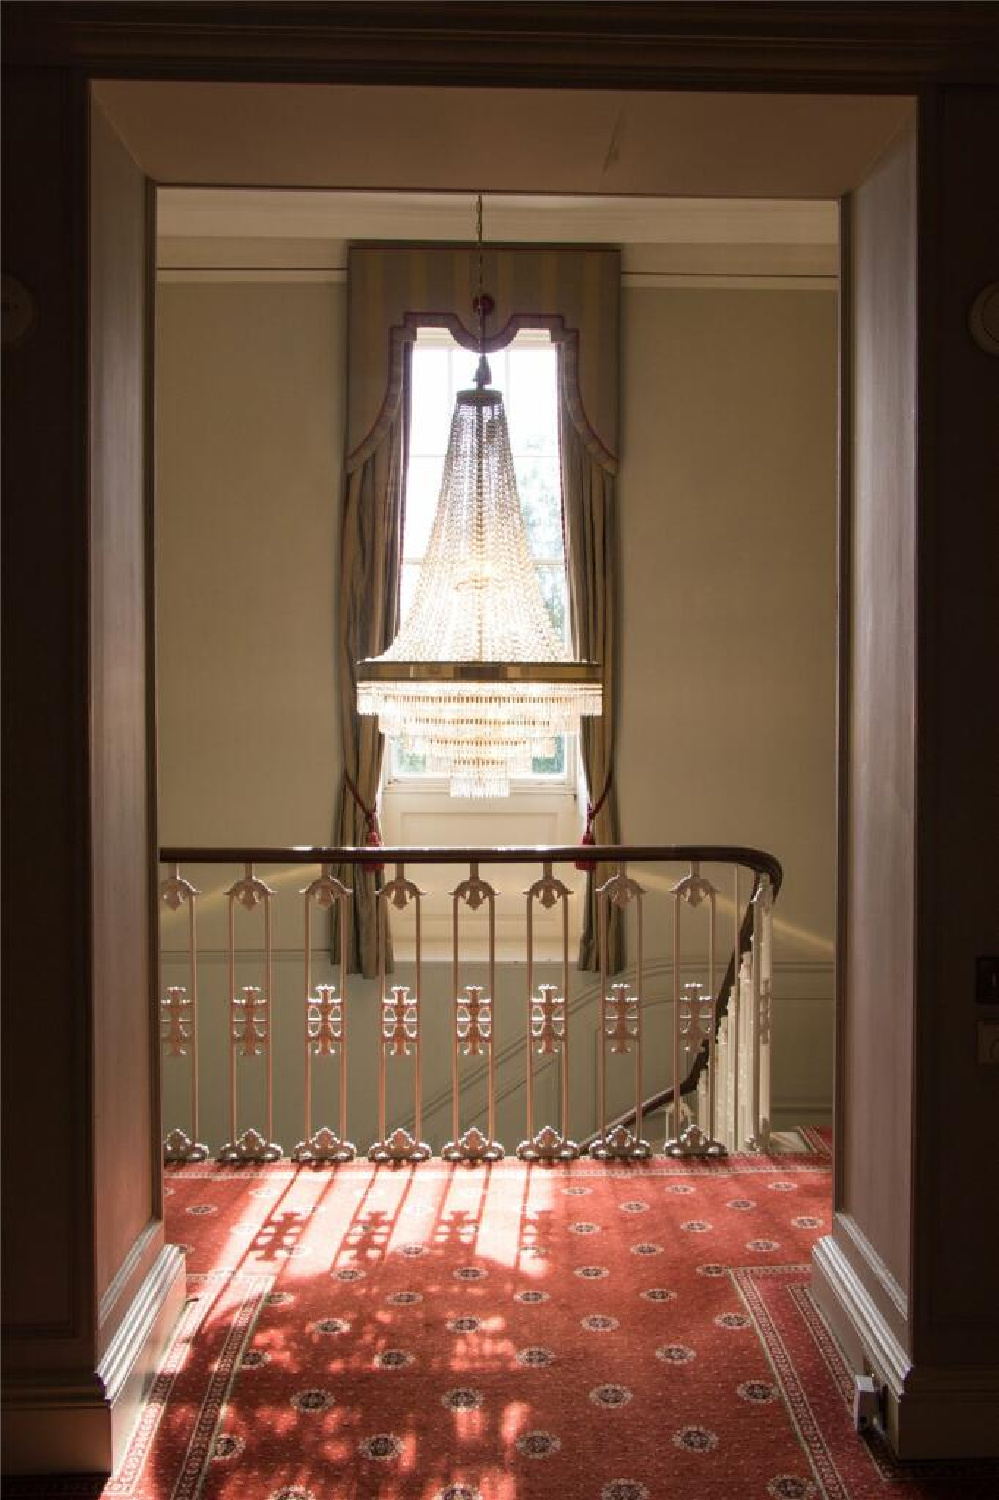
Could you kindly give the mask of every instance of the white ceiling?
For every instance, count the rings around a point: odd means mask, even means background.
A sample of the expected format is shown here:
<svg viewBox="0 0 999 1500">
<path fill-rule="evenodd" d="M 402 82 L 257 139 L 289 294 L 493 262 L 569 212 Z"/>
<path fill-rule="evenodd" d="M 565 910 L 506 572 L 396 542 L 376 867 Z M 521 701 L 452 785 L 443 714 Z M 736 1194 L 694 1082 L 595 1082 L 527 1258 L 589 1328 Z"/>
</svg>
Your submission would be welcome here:
<svg viewBox="0 0 999 1500">
<path fill-rule="evenodd" d="M 671 197 L 835 199 L 856 186 L 913 109 L 911 99 L 887 96 L 587 90 L 211 83 L 105 80 L 94 85 L 95 96 L 143 170 L 160 185 L 321 188 Z"/>
<path fill-rule="evenodd" d="M 252 84 L 176 83 L 106 80 L 95 85 L 95 96 L 140 165 L 160 186 L 160 265 L 165 275 L 270 273 L 327 277 L 342 274 L 346 242 L 359 239 L 469 240 L 473 230 L 473 193 L 486 195 L 486 236 L 492 240 L 620 244 L 626 277 L 796 277 L 802 284 L 827 285 L 837 272 L 837 199 L 860 181 L 909 113 L 913 102 L 900 97 Z"/>
</svg>

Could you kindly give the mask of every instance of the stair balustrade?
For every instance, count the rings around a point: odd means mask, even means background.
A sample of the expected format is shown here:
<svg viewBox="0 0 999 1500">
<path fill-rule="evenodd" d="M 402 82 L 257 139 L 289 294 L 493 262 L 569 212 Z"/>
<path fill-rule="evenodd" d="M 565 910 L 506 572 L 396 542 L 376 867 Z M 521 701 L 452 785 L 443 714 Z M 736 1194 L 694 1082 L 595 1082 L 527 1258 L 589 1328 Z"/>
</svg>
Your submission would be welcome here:
<svg viewBox="0 0 999 1500">
<path fill-rule="evenodd" d="M 585 1153 L 602 1160 L 642 1161 L 659 1149 L 674 1158 L 769 1150 L 773 1009 L 772 908 L 782 880 L 778 860 L 761 850 L 728 846 L 621 846 L 587 849 L 596 869 L 599 974 L 578 971 L 571 950 L 571 904 L 584 896 L 575 847 L 415 848 L 168 848 L 161 851 L 161 1035 L 166 1160 L 247 1163 L 291 1159 L 313 1165 L 351 1160 L 361 1151 L 376 1163 L 498 1161 L 509 1149 L 530 1162 L 565 1162 Z M 354 886 L 375 880 L 379 960 L 376 979 L 347 973 Z M 451 904 L 450 954 L 429 963 L 422 948 L 427 892 L 446 890 Z M 496 909 L 516 903 L 523 918 L 523 953 L 515 960 L 497 958 Z M 608 928 L 614 908 L 624 915 L 628 958 L 621 974 L 607 972 Z M 653 1144 L 647 1124 L 662 1117 L 666 1139 Z M 670 1080 L 645 1098 L 645 1079 Z M 390 965 L 390 919 L 396 961 Z"/>
</svg>

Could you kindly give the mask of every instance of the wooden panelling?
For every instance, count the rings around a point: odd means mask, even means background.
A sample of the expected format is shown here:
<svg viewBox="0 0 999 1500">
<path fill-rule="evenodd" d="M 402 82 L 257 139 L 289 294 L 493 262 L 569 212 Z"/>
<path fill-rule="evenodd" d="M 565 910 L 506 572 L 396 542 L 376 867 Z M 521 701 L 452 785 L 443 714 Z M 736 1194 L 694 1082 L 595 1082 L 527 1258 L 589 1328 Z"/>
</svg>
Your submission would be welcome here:
<svg viewBox="0 0 999 1500">
<path fill-rule="evenodd" d="M 393 0 L 373 6 L 363 0 L 320 6 L 288 0 L 279 5 L 66 3 L 30 4 L 5 6 L 19 13 L 8 24 L 25 55 L 39 61 L 88 63 L 95 74 L 129 69 L 144 76 L 172 71 L 194 77 L 276 77 L 304 81 L 327 77 L 364 83 L 505 83 L 611 87 L 623 82 L 640 89 L 694 84 L 701 88 L 780 87 L 820 91 L 824 85 L 850 88 L 867 79 L 888 90 L 923 76 L 982 77 L 996 56 L 989 6 L 978 4 L 798 4 L 708 0 L 652 5 L 646 0 L 610 0 L 540 5 L 527 0 Z"/>
<path fill-rule="evenodd" d="M 85 214 L 85 98 L 65 76 L 15 72 L 4 83 L 4 270 L 19 277 L 34 300 L 34 323 L 4 352 L 3 537 L 3 721 L 4 725 L 3 950 L 4 1332 L 8 1373 L 33 1363 L 52 1369 L 89 1358 L 96 1314 L 91 1272 L 90 1095 L 89 837 L 86 592 L 87 586 L 85 395 L 85 258 L 78 241 Z"/>
<path fill-rule="evenodd" d="M 153 831 L 148 814 L 149 758 L 145 613 L 144 336 L 147 232 L 144 178 L 102 119 L 96 119 L 92 168 L 93 255 L 85 250 L 88 126 L 86 89 L 65 77 L 14 76 L 5 80 L 7 201 L 21 206 L 6 228 L 5 268 L 20 276 L 34 300 L 35 322 L 5 353 L 4 549 L 4 1175 L 5 1361 L 9 1378 L 26 1369 L 72 1369 L 75 1379 L 88 1378 L 162 1243 L 161 1225 L 147 1233 L 156 1208 L 151 1109 L 149 899 Z"/>
<path fill-rule="evenodd" d="M 149 878 L 153 834 L 148 805 L 148 763 L 153 751 L 148 725 L 146 607 L 147 525 L 145 458 L 147 220 L 145 178 L 96 105 L 91 120 L 90 440 L 91 634 L 91 752 L 95 1115 L 96 1291 L 102 1299 L 150 1217 L 154 1192 L 152 1150 Z M 149 1240 L 143 1259 L 154 1259 L 163 1238 Z M 113 1331 L 114 1318 L 102 1320 L 101 1347 Z"/>
<path fill-rule="evenodd" d="M 925 145 L 924 177 L 931 196 L 923 215 L 941 234 L 937 253 L 922 260 L 924 332 L 919 409 L 927 430 L 921 441 L 919 735 L 919 956 L 916 1061 L 917 1165 L 914 1208 L 917 1357 L 926 1363 L 999 1365 L 999 1281 L 994 1274 L 995 1245 L 999 1242 L 999 1196 L 992 1150 L 999 1139 L 999 1069 L 977 1063 L 976 1022 L 999 1019 L 999 1009 L 975 1003 L 975 955 L 999 952 L 999 778 L 999 589 L 997 585 L 999 473 L 999 358 L 980 349 L 970 337 L 967 314 L 979 291 L 999 276 L 999 197 L 982 189 L 980 154 L 985 142 L 999 138 L 999 92 L 951 90 L 944 95 Z"/>
<path fill-rule="evenodd" d="M 916 147 L 914 127 L 902 135 L 854 195 L 850 217 L 849 272 L 854 298 L 846 398 L 854 441 L 849 510 L 849 592 L 843 606 L 848 613 L 849 645 L 846 739 L 846 835 L 842 852 L 845 940 L 840 1025 L 840 1166 L 837 1207 L 854 1221 L 905 1293 L 910 1286 L 911 1108 L 914 987 L 915 645 L 916 571 L 915 394 L 916 281 Z"/>
</svg>

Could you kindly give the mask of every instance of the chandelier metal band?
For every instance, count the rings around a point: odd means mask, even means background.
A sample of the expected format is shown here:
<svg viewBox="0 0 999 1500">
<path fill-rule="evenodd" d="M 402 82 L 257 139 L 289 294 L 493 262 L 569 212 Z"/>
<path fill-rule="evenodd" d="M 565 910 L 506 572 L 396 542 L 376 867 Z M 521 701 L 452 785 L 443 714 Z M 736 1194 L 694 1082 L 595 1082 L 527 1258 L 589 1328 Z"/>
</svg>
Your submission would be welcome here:
<svg viewBox="0 0 999 1500">
<path fill-rule="evenodd" d="M 404 682 L 518 683 L 591 685 L 600 691 L 602 678 L 600 666 L 596 663 L 576 660 L 566 661 L 447 661 L 419 660 L 407 661 L 379 657 L 365 659 L 356 664 L 357 683 Z"/>
</svg>

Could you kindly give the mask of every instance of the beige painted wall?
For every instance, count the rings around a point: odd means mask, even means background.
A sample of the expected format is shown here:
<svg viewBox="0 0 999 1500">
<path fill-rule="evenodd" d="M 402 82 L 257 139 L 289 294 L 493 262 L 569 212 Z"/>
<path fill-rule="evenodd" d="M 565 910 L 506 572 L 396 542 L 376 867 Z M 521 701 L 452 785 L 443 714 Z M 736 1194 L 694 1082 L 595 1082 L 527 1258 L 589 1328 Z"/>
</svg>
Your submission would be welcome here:
<svg viewBox="0 0 999 1500">
<path fill-rule="evenodd" d="M 787 871 L 776 918 L 776 1123 L 822 1116 L 831 1103 L 833 982 L 836 308 L 831 293 L 632 288 L 623 292 L 622 396 L 624 443 L 620 498 L 623 615 L 618 785 L 625 840 L 752 842 L 776 851 Z M 159 311 L 158 540 L 161 841 L 315 843 L 329 837 L 338 763 L 331 653 L 339 481 L 344 287 L 264 283 L 161 286 Z M 306 881 L 283 878 L 279 903 L 277 1133 L 287 1147 L 300 1137 L 301 911 L 289 895 Z M 216 894 L 203 912 L 206 1138 L 217 1146 L 223 1130 L 225 943 L 222 900 Z M 359 1142 L 373 1129 L 374 989 L 354 980 L 355 1045 L 364 1049 L 352 1067 L 351 1131 Z M 594 986 L 581 975 L 573 1127 L 580 1134 L 592 1124 Z M 440 1095 L 447 1083 L 445 969 L 428 977 L 428 1096 Z M 651 924 L 649 994 L 666 1056 L 666 928 L 662 916 Z M 501 1068 L 502 1128 L 513 1136 L 524 1113 L 519 1051 Z M 183 1117 L 183 1068 L 171 1063 L 164 1081 L 170 1124 Z M 522 1025 L 517 970 L 504 978 L 513 1005 L 499 1042 L 514 1043 Z M 182 983 L 174 926 L 163 931 L 170 977 Z M 446 1109 L 427 1128 L 436 1145 L 445 1137 Z M 649 1085 L 669 1081 L 665 1062 L 652 1067 Z M 611 1099 L 627 1102 L 624 1078 Z"/>
<path fill-rule="evenodd" d="M 160 841 L 319 844 L 332 836 L 332 791 L 339 768 L 339 736 L 334 716 L 333 659 L 334 582 L 343 412 L 340 353 L 345 335 L 343 287 L 316 285 L 229 285 L 160 286 L 157 325 L 157 584 Z"/>
<path fill-rule="evenodd" d="M 632 289 L 623 292 L 623 427 L 620 514 L 623 608 L 618 786 L 625 841 L 741 843 L 771 849 L 784 863 L 784 883 L 775 913 L 775 1095 L 780 1121 L 809 1118 L 831 1103 L 832 1074 L 835 799 L 836 296 L 827 292 Z"/>
<path fill-rule="evenodd" d="M 626 840 L 740 842 L 770 848 L 784 863 L 785 881 L 778 908 L 781 958 L 829 960 L 834 922 L 834 837 L 836 298 L 829 293 L 631 289 L 624 293 L 623 463 L 619 482 L 623 609 L 618 791 Z"/>
</svg>

